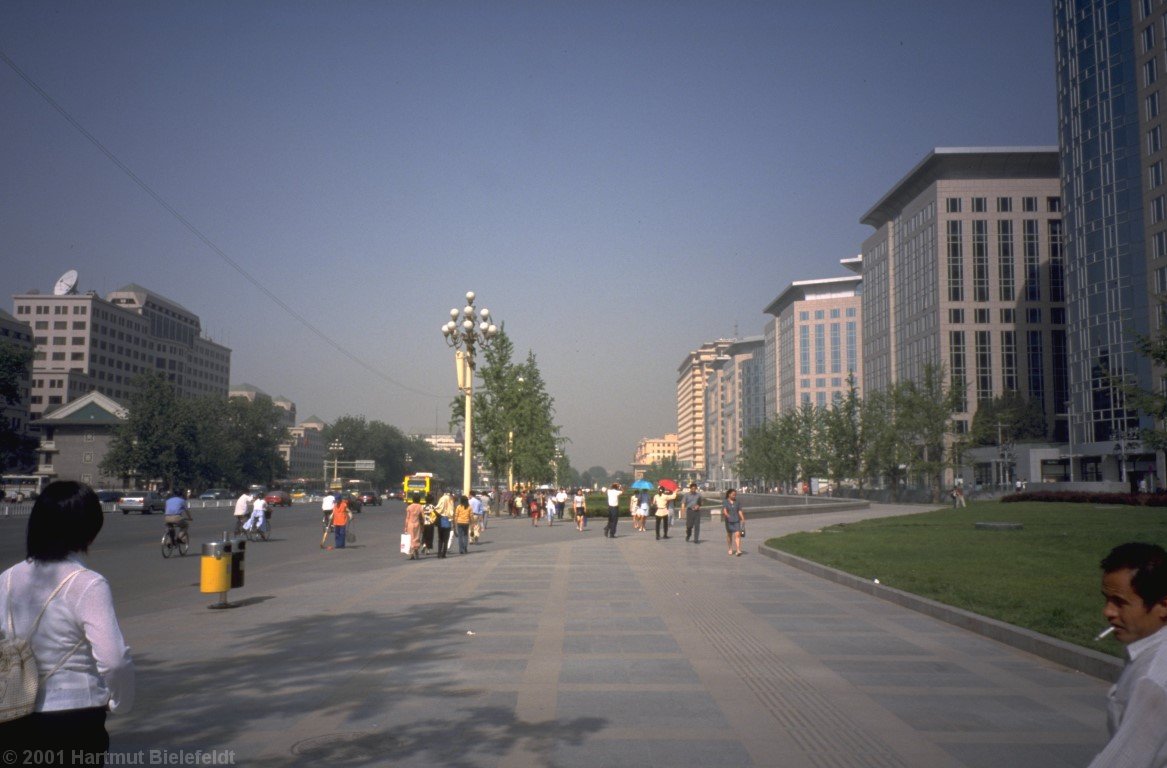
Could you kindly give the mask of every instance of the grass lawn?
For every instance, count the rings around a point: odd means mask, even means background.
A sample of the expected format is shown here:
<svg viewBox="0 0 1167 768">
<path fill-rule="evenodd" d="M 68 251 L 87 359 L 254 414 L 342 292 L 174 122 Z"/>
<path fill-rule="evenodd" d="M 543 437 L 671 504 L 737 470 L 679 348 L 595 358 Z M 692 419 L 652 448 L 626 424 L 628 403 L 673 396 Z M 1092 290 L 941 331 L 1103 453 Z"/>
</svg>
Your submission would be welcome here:
<svg viewBox="0 0 1167 768">
<path fill-rule="evenodd" d="M 1121 646 L 1111 638 L 1097 643 L 1092 638 L 1106 626 L 1101 610 L 1099 562 L 1114 545 L 1130 541 L 1167 543 L 1167 510 L 1121 506 L 1027 502 L 1016 503 L 980 502 L 959 510 L 946 509 L 910 516 L 871 520 L 768 540 L 767 545 L 867 579 L 877 578 L 883 584 L 1116 656 L 1121 655 Z M 980 522 L 1022 522 L 1021 531 L 975 530 L 973 523 Z"/>
</svg>

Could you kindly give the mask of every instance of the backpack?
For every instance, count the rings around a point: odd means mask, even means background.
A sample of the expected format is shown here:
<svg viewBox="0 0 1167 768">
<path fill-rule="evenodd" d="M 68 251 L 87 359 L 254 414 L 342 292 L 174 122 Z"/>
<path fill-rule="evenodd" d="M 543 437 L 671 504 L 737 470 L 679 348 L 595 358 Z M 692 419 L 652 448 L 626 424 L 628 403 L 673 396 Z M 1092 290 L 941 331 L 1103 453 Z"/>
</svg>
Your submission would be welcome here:
<svg viewBox="0 0 1167 768">
<path fill-rule="evenodd" d="M 10 606 L 7 611 L 7 625 L 4 629 L 4 637 L 0 639 L 0 722 L 8 722 L 31 714 L 34 710 L 40 683 L 55 673 L 80 645 L 84 638 L 77 643 L 45 676 L 41 676 L 33 653 L 31 640 L 48 605 L 66 585 L 84 569 L 78 569 L 64 578 L 46 601 L 31 628 L 27 638 L 16 637 L 13 617 Z M 11 572 L 9 574 L 9 602 L 11 593 Z"/>
</svg>

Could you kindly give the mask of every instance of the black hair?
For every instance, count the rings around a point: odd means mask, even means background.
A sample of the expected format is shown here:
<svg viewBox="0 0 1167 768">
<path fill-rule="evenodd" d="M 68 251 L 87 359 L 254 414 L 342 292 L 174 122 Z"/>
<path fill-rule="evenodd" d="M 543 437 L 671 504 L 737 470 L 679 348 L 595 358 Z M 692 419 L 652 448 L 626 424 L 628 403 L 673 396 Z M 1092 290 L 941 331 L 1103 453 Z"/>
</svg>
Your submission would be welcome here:
<svg viewBox="0 0 1167 768">
<path fill-rule="evenodd" d="M 26 557 L 39 561 L 59 561 L 76 552 L 85 552 L 101 530 L 104 520 L 104 514 L 98 496 L 88 485 L 74 481 L 56 481 L 49 484 L 37 498 L 30 513 L 26 536 Z"/>
<path fill-rule="evenodd" d="M 1131 580 L 1131 587 L 1142 600 L 1147 608 L 1167 598 L 1167 552 L 1160 545 L 1133 542 L 1115 546 L 1099 565 L 1106 574 L 1126 569 L 1134 571 Z"/>
<path fill-rule="evenodd" d="M 730 488 L 725 491 L 725 498 L 728 499 L 731 492 L 732 493 L 736 493 L 736 489 L 734 488 Z"/>
<path fill-rule="evenodd" d="M 459 495 L 459 506 L 467 506 L 469 501 L 467 495 Z"/>
</svg>

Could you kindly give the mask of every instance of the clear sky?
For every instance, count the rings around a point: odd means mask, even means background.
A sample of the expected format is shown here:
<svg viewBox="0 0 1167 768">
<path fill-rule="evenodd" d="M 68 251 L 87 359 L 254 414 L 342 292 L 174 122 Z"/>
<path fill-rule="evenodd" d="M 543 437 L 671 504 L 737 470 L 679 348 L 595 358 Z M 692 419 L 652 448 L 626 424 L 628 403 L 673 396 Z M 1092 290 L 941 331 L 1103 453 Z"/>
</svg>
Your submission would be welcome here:
<svg viewBox="0 0 1167 768">
<path fill-rule="evenodd" d="M 587 1 L 108 2 L 6 1 L 0 4 L 0 51 L 215 247 L 193 234 L 5 64 L 0 63 L 0 304 L 12 312 L 11 294 L 50 290 L 62 271 L 78 269 L 80 289 L 105 293 L 133 281 L 200 314 L 207 335 L 233 349 L 231 379 L 295 401 L 301 418 L 364 414 L 411 432 L 445 430 L 456 385 L 453 360 L 439 329 L 471 289 L 504 325 L 520 357 L 533 350 L 553 398 L 573 466 L 627 469 L 638 439 L 674 431 L 677 369 L 687 353 L 709 339 L 762 334 L 765 306 L 795 280 L 844 275 L 838 260 L 855 255 L 870 232 L 859 218 L 934 147 L 1056 145 L 1052 12 L 1049 0 Z M 247 280 L 241 268 L 318 332 Z"/>
</svg>

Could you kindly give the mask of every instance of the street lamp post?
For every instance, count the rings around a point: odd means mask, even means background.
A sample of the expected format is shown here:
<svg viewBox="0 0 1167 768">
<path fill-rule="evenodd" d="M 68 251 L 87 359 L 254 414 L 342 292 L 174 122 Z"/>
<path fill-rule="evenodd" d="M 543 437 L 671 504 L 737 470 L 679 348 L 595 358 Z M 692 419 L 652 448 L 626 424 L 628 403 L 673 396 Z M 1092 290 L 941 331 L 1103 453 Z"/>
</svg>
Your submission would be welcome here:
<svg viewBox="0 0 1167 768">
<path fill-rule="evenodd" d="M 463 495 L 469 496 L 471 491 L 472 451 L 472 400 L 476 350 L 489 344 L 498 332 L 497 326 L 490 321 L 490 310 L 483 308 L 476 313 L 474 305 L 475 294 L 472 290 L 466 294 L 466 305 L 462 310 L 450 309 L 450 320 L 441 329 L 448 346 L 455 349 L 458 388 L 465 396 L 464 419 Z"/>
<path fill-rule="evenodd" d="M 330 443 L 329 448 L 330 451 L 333 455 L 333 476 L 332 481 L 334 485 L 337 483 L 338 478 L 339 454 L 343 452 L 344 448 L 343 443 L 339 440 L 335 440 Z"/>
</svg>

